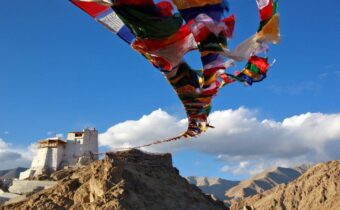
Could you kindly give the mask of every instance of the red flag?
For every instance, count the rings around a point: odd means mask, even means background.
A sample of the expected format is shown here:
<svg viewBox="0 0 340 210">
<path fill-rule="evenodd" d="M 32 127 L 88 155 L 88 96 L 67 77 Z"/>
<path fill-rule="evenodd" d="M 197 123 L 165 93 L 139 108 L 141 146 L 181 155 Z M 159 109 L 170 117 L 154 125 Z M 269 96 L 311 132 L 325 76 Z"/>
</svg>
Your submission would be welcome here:
<svg viewBox="0 0 340 210">
<path fill-rule="evenodd" d="M 267 58 L 263 58 L 255 56 L 253 56 L 249 59 L 249 63 L 251 63 L 256 66 L 259 70 L 261 74 L 266 74 L 267 70 L 268 70 L 269 66 Z"/>
<path fill-rule="evenodd" d="M 273 0 L 270 0 L 268 4 L 262 8 L 258 8 L 260 9 L 260 20 L 263 21 L 268 19 L 273 15 L 274 11 L 274 7 Z"/>
<path fill-rule="evenodd" d="M 110 8 L 109 6 L 105 6 L 97 3 L 95 2 L 82 2 L 74 0 L 71 0 L 71 2 L 88 14 L 94 18 L 106 11 Z"/>
</svg>

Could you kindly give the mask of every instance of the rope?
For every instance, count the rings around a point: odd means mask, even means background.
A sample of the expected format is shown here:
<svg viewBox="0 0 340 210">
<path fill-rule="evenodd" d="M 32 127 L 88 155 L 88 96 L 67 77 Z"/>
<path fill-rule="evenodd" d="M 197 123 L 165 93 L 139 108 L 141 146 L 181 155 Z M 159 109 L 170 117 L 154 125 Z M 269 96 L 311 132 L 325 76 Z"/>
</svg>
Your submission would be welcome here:
<svg viewBox="0 0 340 210">
<path fill-rule="evenodd" d="M 182 138 L 183 136 L 184 135 L 181 135 L 167 139 L 155 141 L 154 142 L 142 145 L 130 148 L 131 149 L 139 149 L 144 147 L 148 147 L 159 144 L 169 142 L 178 140 Z"/>
<path fill-rule="evenodd" d="M 121 151 L 135 149 L 140 149 L 146 147 L 148 147 L 159 144 L 166 143 L 179 140 L 182 138 L 187 138 L 196 137 L 202 132 L 195 132 L 194 130 L 190 129 L 190 125 L 189 124 L 189 129 L 185 132 L 175 137 L 170 138 L 156 141 L 146 144 L 138 146 L 133 147 L 117 148 L 116 148 L 113 150 L 101 153 L 94 154 L 96 155 L 100 155 L 107 154 L 107 153 Z M 209 128 L 216 128 L 208 123 L 209 124 L 205 125 Z"/>
<path fill-rule="evenodd" d="M 135 149 L 140 149 L 145 147 L 149 147 L 155 145 L 169 142 L 174 141 L 176 141 L 184 137 L 186 137 L 185 133 L 178 136 L 167 139 L 155 141 L 150 143 L 138 146 L 133 147 L 117 148 L 113 150 L 101 153 L 93 154 L 96 155 L 101 155 L 106 154 L 112 152 L 128 150 Z"/>
</svg>

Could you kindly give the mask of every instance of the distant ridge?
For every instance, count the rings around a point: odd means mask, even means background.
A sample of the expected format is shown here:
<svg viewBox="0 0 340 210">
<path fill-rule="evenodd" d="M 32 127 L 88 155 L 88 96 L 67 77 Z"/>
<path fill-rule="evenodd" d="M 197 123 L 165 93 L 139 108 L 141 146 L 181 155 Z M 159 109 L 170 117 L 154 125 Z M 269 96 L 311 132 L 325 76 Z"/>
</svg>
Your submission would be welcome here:
<svg viewBox="0 0 340 210">
<path fill-rule="evenodd" d="M 190 183 L 195 185 L 201 189 L 204 193 L 212 195 L 216 198 L 222 201 L 225 200 L 225 192 L 229 189 L 239 184 L 241 182 L 239 181 L 231 181 L 219 178 L 198 177 L 195 176 L 191 176 L 187 177 L 187 179 Z"/>
<path fill-rule="evenodd" d="M 17 168 L 5 170 L 1 170 L 0 173 L 0 179 L 10 179 L 19 178 L 20 173 L 26 170 L 27 170 L 27 168 L 19 167 Z"/>
<path fill-rule="evenodd" d="M 261 193 L 274 187 L 281 184 L 286 184 L 294 180 L 303 174 L 310 166 L 306 165 L 301 166 L 292 168 L 276 167 L 269 169 L 246 180 L 242 181 L 231 181 L 219 178 L 198 177 L 192 176 L 187 177 L 187 179 L 190 183 L 195 185 L 201 189 L 204 193 L 212 195 L 216 199 L 223 201 L 229 206 L 232 199 L 240 199 Z"/>
<path fill-rule="evenodd" d="M 226 193 L 227 201 L 235 198 L 242 198 L 261 193 L 274 187 L 281 184 L 286 184 L 294 180 L 303 174 L 307 170 L 308 166 L 304 165 L 302 166 L 293 168 L 275 167 L 267 170 L 250 178 L 250 179 L 240 182 L 240 184 L 228 190 Z"/>
</svg>

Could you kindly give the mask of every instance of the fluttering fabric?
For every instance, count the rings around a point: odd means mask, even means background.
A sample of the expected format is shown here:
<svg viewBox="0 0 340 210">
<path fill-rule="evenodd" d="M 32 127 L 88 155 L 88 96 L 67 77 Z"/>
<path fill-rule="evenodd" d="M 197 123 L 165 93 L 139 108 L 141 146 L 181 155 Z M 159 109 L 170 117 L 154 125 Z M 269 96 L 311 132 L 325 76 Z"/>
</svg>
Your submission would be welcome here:
<svg viewBox="0 0 340 210">
<path fill-rule="evenodd" d="M 256 0 L 260 16 L 260 24 L 257 32 L 241 43 L 234 50 L 228 49 L 228 41 L 232 39 L 235 23 L 235 15 L 225 16 L 229 11 L 229 4 L 224 0 L 182 0 L 162 1 L 155 4 L 152 0 L 70 0 L 77 6 L 111 31 L 130 44 L 132 48 L 141 54 L 153 64 L 162 73 L 172 86 L 183 104 L 188 118 L 188 129 L 179 136 L 171 139 L 176 140 L 182 137 L 191 137 L 196 136 L 207 130 L 210 126 L 207 120 L 210 112 L 213 97 L 217 94 L 219 89 L 228 84 L 238 81 L 251 85 L 266 78 L 269 66 L 267 54 L 269 42 L 275 44 L 280 41 L 279 22 L 279 16 L 277 12 L 277 1 L 271 0 Z M 198 70 L 192 69 L 183 58 L 185 54 L 193 50 L 198 50 L 201 55 L 202 68 Z M 228 67 L 235 66 L 235 62 L 249 60 L 242 71 L 231 74 L 227 72 Z M 174 4 L 179 12 L 174 12 Z M 265 54 L 265 57 L 260 57 L 259 54 Z"/>
<path fill-rule="evenodd" d="M 116 34 L 125 41 L 130 44 L 134 39 L 135 37 L 133 33 L 131 31 L 125 24 L 118 16 L 114 10 L 110 7 L 110 0 L 84 0 L 80 1 L 70 1 L 84 11 L 98 22 L 100 23 L 109 30 L 115 34 Z"/>
</svg>

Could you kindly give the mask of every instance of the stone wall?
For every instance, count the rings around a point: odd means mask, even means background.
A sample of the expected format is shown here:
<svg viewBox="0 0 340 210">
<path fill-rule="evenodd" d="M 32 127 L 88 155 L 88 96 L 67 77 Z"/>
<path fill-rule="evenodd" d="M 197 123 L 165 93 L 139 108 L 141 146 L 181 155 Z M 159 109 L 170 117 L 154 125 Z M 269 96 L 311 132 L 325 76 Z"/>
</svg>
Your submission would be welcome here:
<svg viewBox="0 0 340 210">
<path fill-rule="evenodd" d="M 33 160 L 31 165 L 31 169 L 40 168 L 44 168 L 47 163 L 48 152 L 49 148 L 40 148 L 37 153 Z"/>
<path fill-rule="evenodd" d="M 41 189 L 46 189 L 55 185 L 58 182 L 50 181 L 38 181 L 20 180 L 14 180 L 12 186 L 9 187 L 9 191 L 10 193 L 21 194 L 25 194 L 33 192 L 43 190 Z"/>
<path fill-rule="evenodd" d="M 111 153 L 107 154 L 106 158 L 108 157 L 113 161 L 124 163 L 144 165 L 153 166 L 161 166 L 172 167 L 172 158 L 171 154 L 167 153 L 168 154 L 156 154 L 142 152 L 138 150 L 133 149 L 133 150 Z M 155 154 L 156 155 L 157 158 L 155 158 Z"/>
<path fill-rule="evenodd" d="M 0 204 L 5 203 L 5 202 L 15 198 L 19 196 L 19 195 L 11 193 L 0 193 Z"/>
<path fill-rule="evenodd" d="M 98 131 L 94 129 L 85 129 L 84 132 L 80 132 L 78 133 L 82 136 L 78 136 L 74 135 L 77 133 L 69 133 L 62 162 L 62 166 L 69 166 L 76 165 L 81 157 L 91 154 L 91 153 L 94 154 L 98 153 Z M 94 155 L 92 158 L 97 159 L 97 156 Z"/>
</svg>

